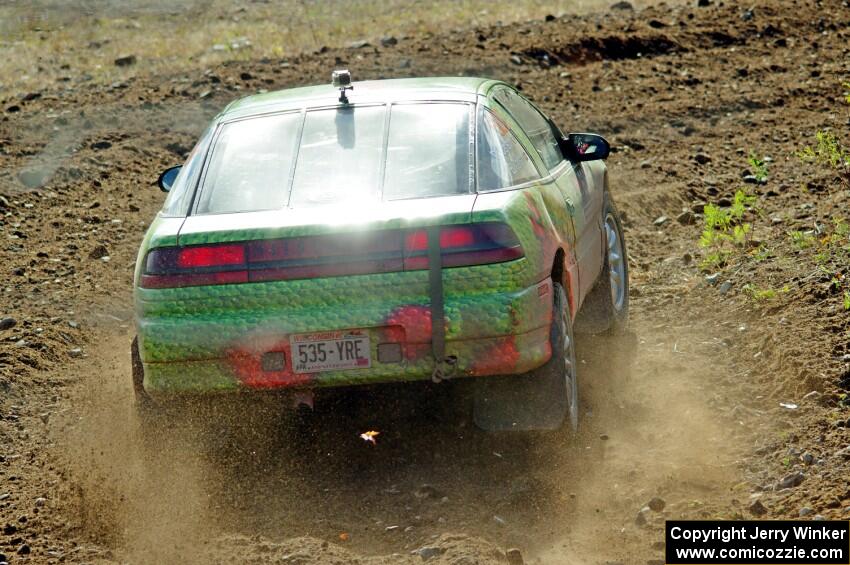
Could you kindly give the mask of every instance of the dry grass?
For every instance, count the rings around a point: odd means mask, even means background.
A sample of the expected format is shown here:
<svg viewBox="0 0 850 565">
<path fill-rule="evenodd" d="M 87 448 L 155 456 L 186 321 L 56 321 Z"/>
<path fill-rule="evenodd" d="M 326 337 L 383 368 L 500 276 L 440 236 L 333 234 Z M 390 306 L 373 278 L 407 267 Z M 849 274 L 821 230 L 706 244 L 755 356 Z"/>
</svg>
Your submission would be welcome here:
<svg viewBox="0 0 850 565">
<path fill-rule="evenodd" d="M 425 32 L 542 18 L 548 14 L 578 13 L 606 7 L 615 0 L 430 0 L 277 0 L 188 0 L 181 2 L 158 0 L 44 0 L 16 1 L 0 4 L 0 95 L 19 94 L 55 83 L 73 85 L 79 81 L 113 82 L 138 73 L 171 72 L 212 65 L 225 60 L 268 57 L 280 58 L 326 46 L 342 46 L 357 40 L 377 41 L 382 36 L 402 37 Z M 136 64 L 122 68 L 113 64 L 117 56 L 136 55 Z M 635 5 L 647 4 L 650 0 L 639 0 Z"/>
</svg>

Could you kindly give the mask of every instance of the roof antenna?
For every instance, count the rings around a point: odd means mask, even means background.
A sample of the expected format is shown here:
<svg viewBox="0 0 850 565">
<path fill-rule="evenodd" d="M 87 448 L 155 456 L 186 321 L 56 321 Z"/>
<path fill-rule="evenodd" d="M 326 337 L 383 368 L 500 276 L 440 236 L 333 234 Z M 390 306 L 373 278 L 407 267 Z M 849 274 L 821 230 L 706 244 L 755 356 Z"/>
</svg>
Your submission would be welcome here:
<svg viewBox="0 0 850 565">
<path fill-rule="evenodd" d="M 346 94 L 346 90 L 353 90 L 354 87 L 351 84 L 351 75 L 350 71 L 346 69 L 334 70 L 332 73 L 332 85 L 340 90 L 339 102 L 343 104 L 350 104 L 349 100 Z"/>
</svg>

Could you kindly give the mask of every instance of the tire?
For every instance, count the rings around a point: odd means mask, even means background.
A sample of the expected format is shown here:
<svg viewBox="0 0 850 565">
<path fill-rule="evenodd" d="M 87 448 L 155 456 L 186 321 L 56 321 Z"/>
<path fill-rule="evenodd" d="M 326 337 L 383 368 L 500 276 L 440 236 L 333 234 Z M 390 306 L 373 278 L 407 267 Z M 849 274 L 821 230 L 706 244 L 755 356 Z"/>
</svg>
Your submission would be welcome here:
<svg viewBox="0 0 850 565">
<path fill-rule="evenodd" d="M 552 356 L 544 365 L 524 375 L 496 377 L 482 377 L 475 389 L 473 416 L 477 426 L 488 431 L 556 430 L 563 426 L 564 420 L 568 420 L 571 431 L 575 432 L 578 427 L 578 407 L 577 364 L 574 335 L 565 291 L 559 282 L 553 285 L 553 316 L 550 334 Z"/>
<path fill-rule="evenodd" d="M 132 378 L 134 393 L 137 405 L 143 405 L 147 406 L 151 404 L 151 399 L 144 389 L 143 383 L 144 377 L 144 369 L 139 350 L 138 337 L 136 336 L 133 340 L 131 346 L 131 358 Z"/>
<path fill-rule="evenodd" d="M 582 306 L 577 323 L 577 330 L 582 333 L 606 333 L 610 335 L 622 335 L 627 331 L 629 316 L 629 272 L 627 251 L 620 216 L 606 189 L 602 217 L 605 242 L 604 261 L 602 271 L 596 284 L 585 300 Z"/>
</svg>

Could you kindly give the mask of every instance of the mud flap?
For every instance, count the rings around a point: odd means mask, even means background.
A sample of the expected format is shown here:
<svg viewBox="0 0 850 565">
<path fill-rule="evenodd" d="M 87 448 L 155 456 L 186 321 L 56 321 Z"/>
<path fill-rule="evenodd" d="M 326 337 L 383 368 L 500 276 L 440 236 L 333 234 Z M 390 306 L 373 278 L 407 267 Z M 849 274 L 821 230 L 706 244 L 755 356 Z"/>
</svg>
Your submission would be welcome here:
<svg viewBox="0 0 850 565">
<path fill-rule="evenodd" d="M 566 380 L 555 371 L 547 371 L 543 373 L 529 373 L 517 376 L 480 377 L 474 388 L 474 423 L 480 428 L 486 431 L 512 431 L 555 430 L 561 427 L 567 412 Z"/>
</svg>

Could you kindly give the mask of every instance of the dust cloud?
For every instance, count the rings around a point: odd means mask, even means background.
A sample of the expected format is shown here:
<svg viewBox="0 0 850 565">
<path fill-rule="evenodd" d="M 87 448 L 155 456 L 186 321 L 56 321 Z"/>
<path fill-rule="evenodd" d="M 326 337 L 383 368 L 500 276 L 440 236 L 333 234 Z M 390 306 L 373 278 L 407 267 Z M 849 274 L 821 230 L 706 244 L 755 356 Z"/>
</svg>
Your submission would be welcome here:
<svg viewBox="0 0 850 565">
<path fill-rule="evenodd" d="M 143 436 L 133 404 L 126 330 L 105 338 L 87 368 L 73 414 L 56 443 L 63 447 L 73 483 L 81 524 L 88 536 L 110 546 L 123 561 L 193 563 L 275 551 L 269 540 L 286 540 L 296 549 L 310 547 L 318 563 L 338 544 L 387 563 L 446 536 L 469 536 L 461 546 L 469 548 L 484 538 L 504 548 L 518 546 L 536 563 L 584 563 L 606 558 L 632 562 L 635 552 L 659 559 L 662 520 L 699 505 L 707 509 L 729 495 L 722 488 L 732 482 L 736 435 L 712 415 L 705 400 L 711 393 L 711 345 L 690 337 L 680 328 L 652 328 L 640 321 L 635 333 L 622 338 L 580 336 L 582 418 L 580 434 L 489 434 L 476 430 L 469 420 L 465 382 L 456 381 L 445 386 L 384 387 L 318 396 L 315 412 L 294 413 L 279 396 L 236 397 L 230 406 L 196 406 L 189 418 L 164 418 L 154 435 Z M 376 447 L 366 444 L 357 435 L 368 428 L 381 431 Z M 664 501 L 661 511 L 643 509 L 653 497 Z"/>
</svg>

